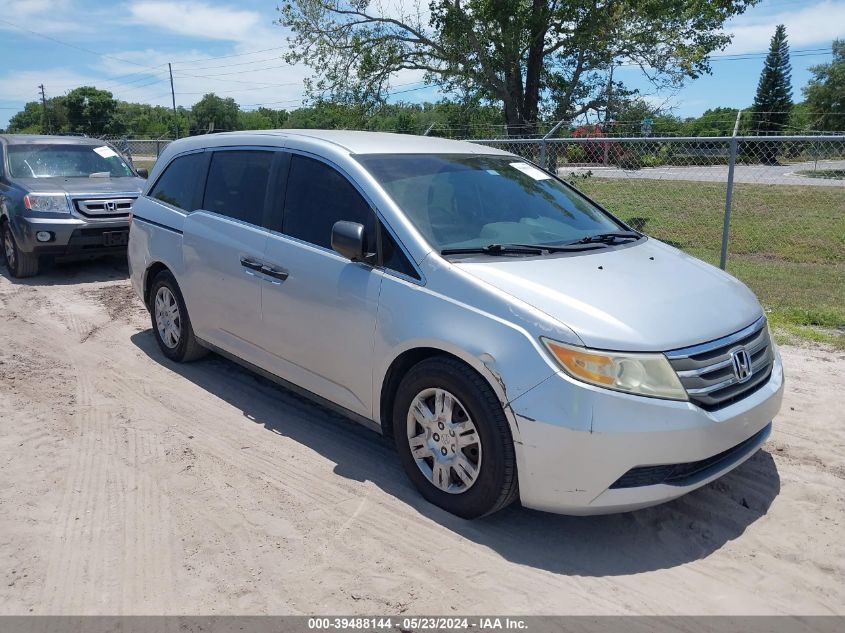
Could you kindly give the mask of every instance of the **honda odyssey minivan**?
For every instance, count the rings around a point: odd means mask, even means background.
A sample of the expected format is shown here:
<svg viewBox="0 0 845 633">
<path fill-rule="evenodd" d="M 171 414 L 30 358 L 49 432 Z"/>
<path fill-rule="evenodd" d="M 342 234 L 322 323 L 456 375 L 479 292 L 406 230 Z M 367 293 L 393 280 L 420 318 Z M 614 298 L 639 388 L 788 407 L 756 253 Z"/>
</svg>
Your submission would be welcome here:
<svg viewBox="0 0 845 633">
<path fill-rule="evenodd" d="M 497 511 L 518 498 L 529 508 L 572 514 L 596 514 L 631 510 L 674 499 L 727 473 L 755 453 L 767 438 L 781 403 L 784 379 L 781 361 L 758 301 L 744 285 L 726 273 L 635 230 L 556 177 L 517 156 L 485 146 L 427 137 L 344 131 L 287 130 L 210 135 L 176 141 L 162 154 L 133 213 L 128 247 L 132 284 L 151 312 L 152 330 L 164 355 L 178 362 L 195 360 L 211 349 L 393 438 L 405 472 L 427 500 L 467 519 Z"/>
</svg>

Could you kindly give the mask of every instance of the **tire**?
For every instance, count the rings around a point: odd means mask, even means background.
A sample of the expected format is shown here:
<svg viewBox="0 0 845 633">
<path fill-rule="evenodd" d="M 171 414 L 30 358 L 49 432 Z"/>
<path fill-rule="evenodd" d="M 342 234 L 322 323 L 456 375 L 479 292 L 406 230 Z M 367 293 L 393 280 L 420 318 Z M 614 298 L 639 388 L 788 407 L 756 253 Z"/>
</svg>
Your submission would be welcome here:
<svg viewBox="0 0 845 633">
<path fill-rule="evenodd" d="M 165 270 L 160 272 L 154 279 L 150 289 L 149 304 L 153 333 L 161 350 L 168 358 L 177 362 L 188 362 L 199 359 L 207 354 L 208 350 L 199 343 L 194 334 L 186 306 L 177 282 L 171 273 Z"/>
<path fill-rule="evenodd" d="M 393 433 L 399 456 L 406 473 L 426 500 L 451 513 L 467 519 L 477 518 L 503 509 L 517 497 L 518 491 L 515 451 L 508 423 L 501 405 L 489 384 L 471 368 L 454 358 L 435 357 L 420 362 L 411 369 L 402 380 L 397 392 L 393 414 Z M 439 394 L 451 397 L 452 407 L 441 405 L 450 400 Z"/>
<path fill-rule="evenodd" d="M 21 252 L 17 245 L 15 238 L 7 221 L 2 223 L 2 243 L 3 257 L 10 274 L 15 278 L 25 278 L 37 275 L 39 270 L 39 259 L 37 255 Z"/>
</svg>

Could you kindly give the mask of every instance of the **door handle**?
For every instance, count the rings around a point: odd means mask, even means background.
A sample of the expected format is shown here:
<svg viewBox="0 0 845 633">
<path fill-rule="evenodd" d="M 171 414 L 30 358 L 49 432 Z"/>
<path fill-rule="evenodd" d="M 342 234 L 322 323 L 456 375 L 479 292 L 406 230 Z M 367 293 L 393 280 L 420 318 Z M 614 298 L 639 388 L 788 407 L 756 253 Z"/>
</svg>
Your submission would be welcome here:
<svg viewBox="0 0 845 633">
<path fill-rule="evenodd" d="M 268 276 L 284 281 L 289 277 L 289 273 L 287 271 L 269 266 L 265 265 L 260 267 L 260 272 Z"/>
<path fill-rule="evenodd" d="M 241 257 L 240 262 L 242 266 L 251 270 L 258 271 L 262 271 L 263 264 L 255 260 L 250 259 L 246 257 Z"/>
</svg>

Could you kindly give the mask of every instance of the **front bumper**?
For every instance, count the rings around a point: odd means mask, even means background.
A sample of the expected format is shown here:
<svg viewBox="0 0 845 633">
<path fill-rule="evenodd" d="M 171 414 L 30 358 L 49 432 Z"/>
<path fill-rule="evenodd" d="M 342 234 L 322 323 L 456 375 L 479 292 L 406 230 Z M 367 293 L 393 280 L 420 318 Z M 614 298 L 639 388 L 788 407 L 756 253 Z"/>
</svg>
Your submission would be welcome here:
<svg viewBox="0 0 845 633">
<path fill-rule="evenodd" d="M 764 386 L 736 403 L 715 411 L 706 411 L 690 403 L 634 396 L 588 386 L 559 373 L 510 404 L 520 433 L 517 452 L 521 502 L 524 506 L 540 510 L 579 515 L 600 514 L 633 510 L 677 498 L 722 476 L 754 454 L 768 437 L 772 420 L 780 410 L 783 392 L 783 371 L 781 359 L 777 353 L 770 377 Z M 690 476 L 674 478 L 671 484 L 629 485 L 620 487 L 617 482 L 633 468 L 683 463 Z M 700 461 L 697 471 L 689 465 Z"/>
<path fill-rule="evenodd" d="M 126 253 L 126 244 L 108 243 L 115 239 L 114 235 L 125 231 L 128 237 L 129 224 L 125 217 L 118 220 L 88 222 L 77 217 L 61 218 L 40 218 L 24 217 L 18 219 L 13 226 L 18 247 L 22 252 L 40 255 L 51 255 L 55 257 L 69 257 Z M 36 238 L 36 234 L 43 231 L 49 232 L 52 236 L 49 242 L 39 242 Z"/>
</svg>

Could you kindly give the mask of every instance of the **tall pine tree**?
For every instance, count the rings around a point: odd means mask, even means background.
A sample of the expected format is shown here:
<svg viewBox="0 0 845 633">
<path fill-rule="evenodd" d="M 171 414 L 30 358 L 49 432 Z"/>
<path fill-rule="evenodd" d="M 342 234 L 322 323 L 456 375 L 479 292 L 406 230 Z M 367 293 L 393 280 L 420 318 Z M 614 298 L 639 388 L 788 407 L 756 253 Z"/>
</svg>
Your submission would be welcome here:
<svg viewBox="0 0 845 633">
<path fill-rule="evenodd" d="M 753 107 L 753 127 L 757 133 L 762 135 L 776 133 L 782 133 L 788 121 L 792 107 L 791 69 L 786 31 L 784 25 L 778 25 L 772 38 L 770 48 L 758 85 Z"/>
</svg>

